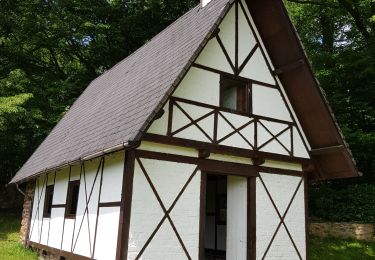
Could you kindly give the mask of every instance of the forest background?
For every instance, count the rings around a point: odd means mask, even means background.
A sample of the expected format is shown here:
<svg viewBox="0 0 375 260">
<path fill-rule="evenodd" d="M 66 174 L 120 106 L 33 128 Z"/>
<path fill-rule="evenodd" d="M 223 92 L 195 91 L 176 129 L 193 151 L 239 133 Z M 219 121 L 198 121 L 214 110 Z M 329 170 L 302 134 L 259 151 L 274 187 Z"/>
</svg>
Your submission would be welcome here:
<svg viewBox="0 0 375 260">
<path fill-rule="evenodd" d="M 0 182 L 2 186 L 7 183 L 67 111 L 78 96 L 92 80 L 137 49 L 168 25 L 199 2 L 195 0 L 94 0 L 0 0 Z M 303 43 L 316 75 L 324 90 L 352 152 L 363 177 L 343 180 L 327 181 L 311 184 L 309 191 L 310 217 L 331 221 L 375 222 L 375 40 L 375 0 L 286 0 L 285 3 Z"/>
</svg>

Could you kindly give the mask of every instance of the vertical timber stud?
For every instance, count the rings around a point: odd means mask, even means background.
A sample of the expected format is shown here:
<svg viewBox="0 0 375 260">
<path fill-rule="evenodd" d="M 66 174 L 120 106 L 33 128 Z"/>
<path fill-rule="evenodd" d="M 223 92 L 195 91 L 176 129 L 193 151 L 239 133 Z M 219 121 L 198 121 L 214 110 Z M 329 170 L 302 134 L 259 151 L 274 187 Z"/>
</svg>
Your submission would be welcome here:
<svg viewBox="0 0 375 260">
<path fill-rule="evenodd" d="M 256 178 L 254 177 L 248 177 L 247 182 L 247 194 L 248 198 L 247 209 L 247 260 L 255 260 L 256 258 Z"/>
<path fill-rule="evenodd" d="M 205 219 L 206 213 L 205 215 L 206 201 L 206 180 L 207 176 L 205 171 L 201 171 L 201 176 L 200 197 L 200 208 L 199 229 L 199 258 L 200 260 L 204 260 L 205 258 Z"/>
<path fill-rule="evenodd" d="M 306 247 L 305 245 L 306 255 L 306 259 L 308 260 L 310 259 L 309 254 L 309 221 L 308 202 L 308 173 L 306 172 L 303 173 L 304 177 L 304 193 L 305 211 L 305 239 Z"/>
<path fill-rule="evenodd" d="M 129 150 L 125 150 L 124 169 L 121 198 L 120 215 L 118 233 L 116 257 L 117 260 L 127 259 L 128 247 L 129 233 L 131 210 L 132 193 L 133 185 L 134 170 L 135 156 L 135 148 Z"/>
</svg>

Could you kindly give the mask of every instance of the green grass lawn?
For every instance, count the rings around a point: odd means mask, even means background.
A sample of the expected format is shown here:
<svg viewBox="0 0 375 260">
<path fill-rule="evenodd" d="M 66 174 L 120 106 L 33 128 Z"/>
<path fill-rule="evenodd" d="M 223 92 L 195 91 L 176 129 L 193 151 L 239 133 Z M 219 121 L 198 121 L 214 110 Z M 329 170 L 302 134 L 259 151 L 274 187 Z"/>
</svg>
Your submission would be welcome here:
<svg viewBox="0 0 375 260">
<path fill-rule="evenodd" d="M 311 260 L 351 260 L 353 259 L 358 260 L 375 259 L 375 241 L 371 242 L 360 241 L 352 239 L 326 238 L 310 237 L 310 254 Z"/>
<path fill-rule="evenodd" d="M 327 238 L 322 238 L 312 237 L 310 240 L 310 252 L 311 260 L 358 260 L 375 259 L 375 242 L 366 242 L 349 239 Z M 0 260 L 32 260 L 37 259 L 37 255 L 29 249 L 25 249 L 19 242 L 20 213 L 10 212 L 4 212 L 0 211 Z"/>
<path fill-rule="evenodd" d="M 0 210 L 0 260 L 31 260 L 38 259 L 37 255 L 29 249 L 25 249 L 19 242 L 19 233 L 21 216 L 21 212 L 10 212 L 6 211 L 6 212 Z"/>
</svg>

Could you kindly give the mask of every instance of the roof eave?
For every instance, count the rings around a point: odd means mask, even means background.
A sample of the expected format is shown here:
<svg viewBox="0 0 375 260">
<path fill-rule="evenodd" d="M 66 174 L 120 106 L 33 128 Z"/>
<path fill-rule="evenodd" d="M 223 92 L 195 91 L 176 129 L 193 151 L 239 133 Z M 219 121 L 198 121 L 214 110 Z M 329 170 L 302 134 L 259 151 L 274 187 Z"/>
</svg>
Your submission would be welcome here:
<svg viewBox="0 0 375 260">
<path fill-rule="evenodd" d="M 333 150 L 323 155 L 312 154 L 311 156 L 315 163 L 315 172 L 313 179 L 328 179 L 356 177 L 360 176 L 351 153 L 328 103 L 318 81 L 315 77 L 311 66 L 299 37 L 292 23 L 285 7 L 281 0 L 252 0 L 247 2 L 249 9 L 273 64 L 284 87 L 290 101 L 296 112 L 298 118 L 313 150 L 320 148 L 328 148 L 338 146 L 342 147 L 342 149 Z"/>
</svg>

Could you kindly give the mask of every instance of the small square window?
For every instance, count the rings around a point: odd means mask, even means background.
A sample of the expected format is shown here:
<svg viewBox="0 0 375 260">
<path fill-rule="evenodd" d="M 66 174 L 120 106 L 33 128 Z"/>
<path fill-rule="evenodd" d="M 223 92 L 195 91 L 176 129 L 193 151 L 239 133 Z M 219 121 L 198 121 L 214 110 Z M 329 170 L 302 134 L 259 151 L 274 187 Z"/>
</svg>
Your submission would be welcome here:
<svg viewBox="0 0 375 260">
<path fill-rule="evenodd" d="M 240 112 L 248 112 L 248 98 L 249 100 L 248 94 L 247 83 L 242 81 L 226 77 L 221 77 L 221 89 L 220 98 L 222 107 Z"/>
<path fill-rule="evenodd" d="M 77 211 L 78 200 L 79 192 L 80 181 L 78 180 L 74 181 L 69 182 L 68 189 L 67 199 L 66 206 L 65 217 L 68 218 L 75 218 Z"/>
<path fill-rule="evenodd" d="M 50 218 L 51 214 L 52 205 L 53 199 L 54 186 L 52 185 L 46 187 L 45 198 L 44 204 L 43 217 L 48 218 Z"/>
</svg>

